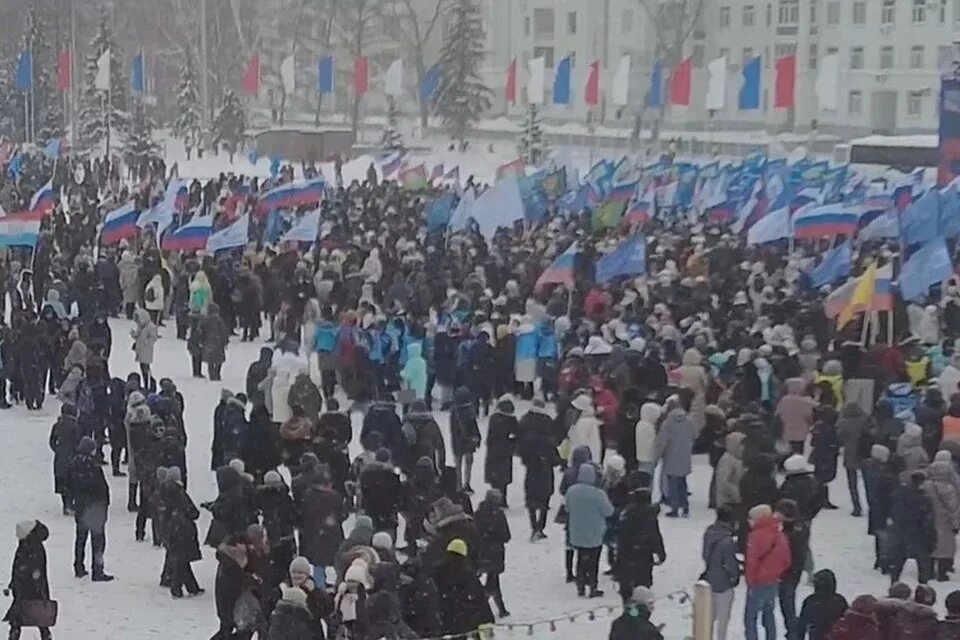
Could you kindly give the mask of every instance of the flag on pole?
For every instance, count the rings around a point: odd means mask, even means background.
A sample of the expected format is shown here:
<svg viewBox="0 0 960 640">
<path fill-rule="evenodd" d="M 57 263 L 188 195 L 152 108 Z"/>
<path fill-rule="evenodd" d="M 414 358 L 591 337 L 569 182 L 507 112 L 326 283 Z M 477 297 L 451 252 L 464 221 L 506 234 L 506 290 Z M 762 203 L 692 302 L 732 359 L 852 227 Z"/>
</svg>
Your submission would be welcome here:
<svg viewBox="0 0 960 640">
<path fill-rule="evenodd" d="M 354 60 L 354 70 L 353 79 L 355 96 L 362 96 L 366 94 L 369 88 L 368 65 L 368 58 L 364 56 L 360 56 Z"/>
<path fill-rule="evenodd" d="M 241 87 L 242 91 L 248 95 L 255 96 L 259 93 L 261 76 L 260 61 L 259 55 L 254 53 L 249 60 L 244 74 L 242 80 Z"/>
<path fill-rule="evenodd" d="M 624 55 L 621 59 L 617 70 L 614 76 L 611 89 L 611 99 L 614 105 L 622 107 L 628 105 L 629 91 L 629 82 L 631 59 L 629 55 Z"/>
<path fill-rule="evenodd" d="M 282 61 L 280 67 L 280 75 L 284 93 L 289 95 L 294 93 L 296 84 L 295 75 L 296 77 L 295 55 L 292 53 Z"/>
<path fill-rule="evenodd" d="M 399 172 L 397 180 L 404 189 L 415 191 L 422 190 L 428 187 L 428 179 L 425 165 L 422 163 L 413 167 L 405 168 Z"/>
<path fill-rule="evenodd" d="M 658 60 L 653 67 L 650 78 L 650 83 L 646 97 L 645 106 L 651 108 L 658 108 L 662 105 L 663 99 L 663 88 L 662 65 Z"/>
<path fill-rule="evenodd" d="M 321 216 L 321 210 L 317 209 L 307 213 L 294 223 L 292 227 L 280 238 L 280 242 L 284 243 L 289 242 L 295 242 L 312 243 L 316 241 L 319 231 Z"/>
<path fill-rule="evenodd" d="M 385 95 L 396 98 L 402 96 L 403 92 L 403 65 L 402 58 L 397 58 L 388 68 L 384 77 L 384 89 Z"/>
<path fill-rule="evenodd" d="M 161 249 L 165 251 L 184 251 L 205 249 L 212 231 L 213 215 L 202 216 L 196 215 L 190 221 L 171 232 L 163 235 L 161 242 Z"/>
<path fill-rule="evenodd" d="M 435 64 L 426 71 L 423 77 L 420 89 L 420 96 L 422 100 L 431 101 L 435 99 L 439 88 L 442 75 L 442 70 L 439 64 Z"/>
<path fill-rule="evenodd" d="M 101 241 L 105 244 L 115 244 L 124 239 L 134 238 L 138 229 L 136 224 L 140 213 L 137 209 L 134 202 L 129 202 L 124 205 L 107 213 L 101 228 Z"/>
<path fill-rule="evenodd" d="M 831 54 L 824 57 L 819 63 L 818 73 L 815 85 L 815 91 L 817 95 L 819 111 L 834 111 L 838 109 L 839 103 L 839 89 L 840 75 L 839 58 L 837 54 Z"/>
<path fill-rule="evenodd" d="M 517 98 L 517 61 L 515 57 L 509 64 L 506 71 L 505 99 L 508 104 L 516 104 Z"/>
<path fill-rule="evenodd" d="M 215 233 L 211 234 L 207 241 L 206 248 L 208 252 L 213 253 L 222 250 L 246 246 L 249 234 L 249 226 L 250 214 L 246 213 L 229 226 Z"/>
<path fill-rule="evenodd" d="M 70 91 L 72 84 L 72 75 L 71 71 L 72 67 L 72 58 L 70 49 L 65 49 L 58 52 L 57 67 L 57 89 L 60 91 Z"/>
<path fill-rule="evenodd" d="M 692 58 L 687 57 L 673 72 L 670 81 L 670 104 L 680 106 L 689 106 L 690 102 L 692 86 Z"/>
<path fill-rule="evenodd" d="M 318 63 L 318 83 L 317 90 L 319 95 L 326 95 L 334 93 L 334 60 L 332 56 L 327 56 L 320 59 Z"/>
<path fill-rule="evenodd" d="M 708 63 L 709 78 L 705 102 L 706 109 L 715 111 L 723 109 L 725 105 L 727 60 L 727 56 L 722 56 Z"/>
<path fill-rule="evenodd" d="M 131 65 L 131 87 L 132 91 L 139 94 L 143 94 L 146 92 L 145 73 L 145 66 L 143 53 L 141 52 L 133 58 Z"/>
<path fill-rule="evenodd" d="M 11 214 L 0 217 L 0 246 L 24 246 L 35 247 L 38 240 L 43 215 L 33 212 L 23 212 L 25 213 Z"/>
<path fill-rule="evenodd" d="M 624 241 L 612 252 L 600 258 L 595 265 L 595 277 L 597 282 L 604 283 L 617 277 L 639 275 L 645 274 L 647 269 L 646 258 L 646 238 L 641 235 L 636 235 Z"/>
<path fill-rule="evenodd" d="M 32 86 L 33 80 L 33 70 L 31 53 L 27 50 L 24 50 L 19 53 L 17 64 L 15 82 L 15 87 L 17 91 L 25 92 L 29 91 Z"/>
<path fill-rule="evenodd" d="M 435 181 L 443 178 L 444 174 L 444 167 L 443 162 L 434 166 L 431 172 L 429 179 L 431 183 Z"/>
<path fill-rule="evenodd" d="M 739 92 L 738 101 L 738 106 L 740 110 L 755 110 L 760 108 L 760 87 L 762 70 L 761 67 L 761 58 L 758 56 L 744 64 L 742 71 L 742 84 Z"/>
<path fill-rule="evenodd" d="M 552 102 L 556 105 L 570 105 L 572 61 L 569 56 L 562 59 L 557 66 L 554 81 Z"/>
<path fill-rule="evenodd" d="M 498 182 L 509 177 L 523 177 L 525 174 L 525 164 L 523 158 L 517 158 L 517 159 L 498 167 L 496 171 L 496 181 Z"/>
<path fill-rule="evenodd" d="M 111 53 L 108 48 L 99 56 L 97 63 L 97 70 L 94 81 L 94 87 L 99 90 L 107 91 L 110 89 L 111 77 Z"/>
<path fill-rule="evenodd" d="M 590 64 L 590 68 L 587 79 L 585 90 L 585 102 L 587 106 L 596 106 L 599 104 L 600 96 L 600 62 L 596 60 Z"/>
<path fill-rule="evenodd" d="M 459 164 L 445 173 L 443 177 L 443 181 L 455 181 L 459 185 L 460 176 L 459 169 Z"/>
<path fill-rule="evenodd" d="M 864 274 L 857 279 L 857 284 L 850 300 L 837 317 L 837 326 L 840 330 L 845 326 L 854 318 L 857 313 L 870 310 L 877 278 L 877 268 L 876 263 L 872 263 L 868 268 Z"/>
<path fill-rule="evenodd" d="M 796 62 L 796 55 L 790 55 L 779 59 L 776 62 L 775 96 L 774 103 L 774 108 L 793 108 L 795 104 Z"/>
<path fill-rule="evenodd" d="M 576 257 L 579 252 L 579 244 L 575 242 L 560 255 L 553 262 L 542 274 L 535 284 L 535 290 L 540 290 L 545 286 L 551 284 L 561 284 L 572 289 L 574 285 L 575 277 L 575 267 Z"/>
<path fill-rule="evenodd" d="M 529 78 L 527 90 L 529 103 L 538 105 L 543 104 L 545 88 L 545 57 L 532 58 L 528 63 Z"/>
</svg>

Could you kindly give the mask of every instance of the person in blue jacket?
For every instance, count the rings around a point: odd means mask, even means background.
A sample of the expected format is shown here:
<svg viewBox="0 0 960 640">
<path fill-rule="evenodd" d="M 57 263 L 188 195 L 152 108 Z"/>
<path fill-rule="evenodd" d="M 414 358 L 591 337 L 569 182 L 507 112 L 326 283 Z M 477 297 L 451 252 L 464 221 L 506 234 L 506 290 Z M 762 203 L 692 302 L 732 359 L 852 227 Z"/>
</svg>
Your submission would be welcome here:
<svg viewBox="0 0 960 640">
<path fill-rule="evenodd" d="M 407 360 L 401 373 L 401 377 L 407 389 L 413 390 L 417 400 L 424 400 L 426 396 L 427 386 L 427 363 L 421 354 L 422 348 L 420 343 L 411 343 L 407 348 Z"/>
<path fill-rule="evenodd" d="M 589 598 L 603 597 L 604 593 L 598 589 L 598 570 L 601 551 L 608 518 L 614 513 L 614 508 L 605 491 L 597 486 L 596 470 L 591 463 L 580 464 L 577 474 L 577 482 L 565 493 L 565 503 L 568 514 L 568 526 L 569 544 L 576 549 L 577 559 L 576 580 L 578 595 L 582 596 L 586 595 L 589 587 Z"/>
<path fill-rule="evenodd" d="M 328 399 L 334 396 L 337 383 L 336 371 L 337 361 L 335 352 L 338 338 L 339 328 L 337 324 L 330 319 L 333 315 L 332 309 L 326 306 L 322 313 L 322 319 L 317 323 L 314 344 L 314 348 L 318 356 L 318 365 L 321 376 L 321 385 L 324 397 Z"/>
<path fill-rule="evenodd" d="M 515 381 L 519 384 L 522 398 L 527 400 L 532 399 L 534 391 L 534 385 L 537 375 L 537 331 L 530 318 L 525 316 L 516 331 L 515 359 L 514 368 Z"/>
<path fill-rule="evenodd" d="M 541 381 L 541 388 L 545 401 L 550 401 L 556 394 L 557 386 L 558 364 L 559 351 L 557 338 L 552 319 L 547 318 L 539 323 L 537 330 L 537 374 Z"/>
</svg>

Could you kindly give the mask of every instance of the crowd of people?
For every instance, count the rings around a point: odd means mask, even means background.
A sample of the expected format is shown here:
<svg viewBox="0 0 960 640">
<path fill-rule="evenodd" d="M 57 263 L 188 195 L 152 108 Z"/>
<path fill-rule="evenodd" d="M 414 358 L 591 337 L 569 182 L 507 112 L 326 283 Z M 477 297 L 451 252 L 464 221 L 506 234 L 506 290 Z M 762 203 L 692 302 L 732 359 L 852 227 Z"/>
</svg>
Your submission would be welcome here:
<svg viewBox="0 0 960 640">
<path fill-rule="evenodd" d="M 689 518 L 692 495 L 704 496 L 717 517 L 703 535 L 701 579 L 710 584 L 716 638 L 725 640 L 737 586 L 745 581 L 745 637 L 775 639 L 778 602 L 788 639 L 960 638 L 960 591 L 945 596 L 947 618 L 937 620 L 931 583 L 951 579 L 960 520 L 960 290 L 946 285 L 925 305 L 898 303 L 886 341 L 868 345 L 860 339 L 862 317 L 835 332 L 824 314 L 824 295 L 804 282 L 816 247 L 747 248 L 720 225 L 650 222 L 646 272 L 601 285 L 594 278 L 594 259 L 616 246 L 624 231 L 591 232 L 590 216 L 551 216 L 540 224 L 515 225 L 486 240 L 475 227 L 456 234 L 426 232 L 423 195 L 376 178 L 335 185 L 321 206 L 327 234 L 311 247 L 265 247 L 254 224 L 249 247 L 215 255 L 160 251 L 149 230 L 129 244 L 94 249 L 97 217 L 130 194 L 149 201 L 163 193 L 165 166 L 157 162 L 139 173 L 137 187 L 125 187 L 116 168 L 88 167 L 89 189 L 67 185 L 33 256 L 14 249 L 3 267 L 11 324 L 0 328 L 0 407 L 40 408 L 49 394 L 62 404 L 50 435 L 55 489 L 76 524 L 75 575 L 87 576 L 86 541 L 91 539 L 92 581 L 111 581 L 104 569 L 105 532 L 111 496 L 104 468 L 128 481 L 127 509 L 137 514 L 134 535 L 166 550 L 158 581 L 175 599 L 204 593 L 190 569 L 205 546 L 216 550 L 216 640 L 426 638 L 478 634 L 509 614 L 501 587 L 512 533 L 503 510 L 524 502 L 532 544 L 546 540 L 548 519 L 562 525 L 566 579 L 581 597 L 599 599 L 602 551 L 625 608 L 610 630 L 611 640 L 663 638 L 653 621 L 655 568 L 668 562 L 659 518 Z M 215 412 L 210 464 L 219 491 L 214 500 L 197 505 L 187 491 L 186 445 L 192 417 L 172 379 L 154 377 L 154 351 L 163 322 L 174 326 L 196 377 L 219 381 L 232 337 L 266 344 L 249 368 L 243 389 L 224 390 Z M 831 570 L 814 571 L 815 522 L 822 509 L 835 509 L 827 487 L 837 476 L 841 456 L 855 516 L 875 542 L 875 568 L 891 578 L 888 597 L 857 596 L 849 607 Z M 18 549 L 12 582 L 11 639 L 26 625 L 51 634 L 22 603 L 50 597 L 43 547 L 47 526 L 29 520 L 17 525 Z M 230 196 L 249 182 L 233 175 L 190 186 L 190 206 L 208 210 L 221 225 L 234 206 L 256 208 L 257 186 L 238 205 Z M 536 286 L 540 274 L 574 241 L 580 242 L 572 288 Z M 127 326 L 139 372 L 111 371 L 116 327 Z M 891 247 L 863 245 L 857 264 L 896 260 Z M 687 486 L 699 454 L 712 466 L 710 486 Z M 475 505 L 473 457 L 483 446 L 485 493 Z M 815 589 L 798 607 L 796 589 L 806 573 Z M 361 414 L 360 455 L 350 451 L 356 413 Z M 212 522 L 202 539 L 196 526 L 203 509 Z M 514 489 L 515 458 L 524 472 Z M 916 575 L 916 593 L 900 581 Z"/>
</svg>

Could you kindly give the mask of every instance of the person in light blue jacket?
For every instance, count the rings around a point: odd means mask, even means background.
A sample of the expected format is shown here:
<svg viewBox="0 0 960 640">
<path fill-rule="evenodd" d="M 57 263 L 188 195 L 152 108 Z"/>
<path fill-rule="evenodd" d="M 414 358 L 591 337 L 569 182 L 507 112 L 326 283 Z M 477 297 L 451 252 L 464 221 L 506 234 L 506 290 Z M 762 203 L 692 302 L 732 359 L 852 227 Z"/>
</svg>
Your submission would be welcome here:
<svg viewBox="0 0 960 640">
<path fill-rule="evenodd" d="M 591 463 L 580 464 L 576 484 L 569 488 L 565 495 L 565 504 L 568 514 L 568 528 L 569 544 L 577 550 L 576 580 L 578 595 L 584 596 L 589 586 L 589 597 L 596 598 L 605 595 L 597 588 L 599 560 L 608 518 L 614 514 L 614 508 L 605 491 L 597 486 L 596 470 Z"/>
<path fill-rule="evenodd" d="M 515 381 L 522 387 L 521 396 L 527 400 L 532 399 L 536 377 L 537 351 L 537 331 L 529 316 L 525 316 L 516 330 L 515 357 Z"/>
<path fill-rule="evenodd" d="M 541 381 L 541 387 L 545 401 L 550 401 L 556 393 L 557 383 L 559 350 L 557 337 L 552 319 L 548 317 L 539 324 L 537 330 L 537 374 Z"/>
<path fill-rule="evenodd" d="M 424 400 L 426 396 L 427 384 L 427 365 L 426 361 L 422 356 L 422 347 L 420 343 L 413 343 L 407 346 L 407 360 L 401 373 L 401 377 L 406 387 L 414 391 L 417 400 Z"/>
<path fill-rule="evenodd" d="M 323 310 L 322 319 L 317 323 L 314 344 L 314 349 L 317 353 L 318 366 L 321 376 L 321 384 L 324 397 L 328 399 L 333 397 L 336 390 L 337 380 L 336 374 L 337 362 L 335 351 L 339 332 L 339 326 L 329 319 L 332 315 L 332 310 L 328 307 Z"/>
</svg>

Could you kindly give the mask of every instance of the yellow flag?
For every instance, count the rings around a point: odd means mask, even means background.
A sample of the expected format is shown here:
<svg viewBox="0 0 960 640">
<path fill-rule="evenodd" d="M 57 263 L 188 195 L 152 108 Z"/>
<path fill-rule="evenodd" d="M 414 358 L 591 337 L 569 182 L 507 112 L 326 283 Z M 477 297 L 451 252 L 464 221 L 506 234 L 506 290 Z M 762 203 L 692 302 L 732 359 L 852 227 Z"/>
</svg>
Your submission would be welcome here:
<svg viewBox="0 0 960 640">
<path fill-rule="evenodd" d="M 857 285 L 850 300 L 844 309 L 840 313 L 837 320 L 837 328 L 841 329 L 854 318 L 857 313 L 870 310 L 875 288 L 877 276 L 877 267 L 875 262 L 868 268 L 864 274 L 857 279 Z"/>
</svg>

